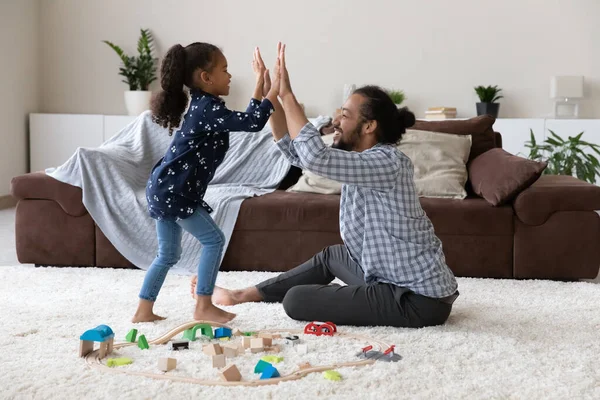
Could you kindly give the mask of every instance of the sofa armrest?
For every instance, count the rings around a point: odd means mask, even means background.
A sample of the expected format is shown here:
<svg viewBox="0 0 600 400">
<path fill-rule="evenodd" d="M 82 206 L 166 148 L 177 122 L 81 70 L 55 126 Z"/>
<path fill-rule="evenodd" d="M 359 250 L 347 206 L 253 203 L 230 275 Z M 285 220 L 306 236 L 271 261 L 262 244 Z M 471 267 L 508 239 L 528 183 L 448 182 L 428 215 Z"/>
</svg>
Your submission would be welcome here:
<svg viewBox="0 0 600 400">
<path fill-rule="evenodd" d="M 40 199 L 53 200 L 58 203 L 65 212 L 72 216 L 84 216 L 87 212 L 82 202 L 82 189 L 59 181 L 47 175 L 43 172 L 35 172 L 15 177 L 11 181 L 11 195 L 19 200 L 26 199 Z"/>
<path fill-rule="evenodd" d="M 600 187 L 583 181 L 571 176 L 557 175 L 542 175 L 537 181 L 518 195 L 513 202 L 513 208 L 519 220 L 529 225 L 540 225 L 545 223 L 553 213 L 564 211 L 593 211 L 600 210 Z"/>
</svg>

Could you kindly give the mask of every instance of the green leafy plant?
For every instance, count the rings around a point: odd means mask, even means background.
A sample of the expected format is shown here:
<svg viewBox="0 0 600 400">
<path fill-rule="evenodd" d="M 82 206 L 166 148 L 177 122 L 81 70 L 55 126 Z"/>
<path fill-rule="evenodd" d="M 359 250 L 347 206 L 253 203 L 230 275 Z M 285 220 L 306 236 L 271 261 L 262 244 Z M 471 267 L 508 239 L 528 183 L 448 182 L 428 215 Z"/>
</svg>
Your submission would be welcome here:
<svg viewBox="0 0 600 400">
<path fill-rule="evenodd" d="M 479 98 L 481 103 L 495 103 L 504 96 L 498 94 L 503 90 L 496 85 L 494 86 L 486 86 L 488 87 L 480 86 L 476 86 L 474 89 Z"/>
<path fill-rule="evenodd" d="M 587 147 L 600 156 L 600 146 L 581 140 L 584 131 L 573 137 L 569 137 L 565 140 L 549 129 L 550 136 L 546 138 L 544 142 L 538 143 L 535 138 L 533 131 L 530 128 L 530 140 L 526 142 L 525 146 L 530 149 L 529 159 L 540 161 L 545 161 L 549 164 L 542 174 L 557 175 L 566 175 L 575 176 L 580 179 L 590 183 L 596 183 L 596 176 L 600 176 L 600 163 L 595 156 L 584 151 Z"/>
<path fill-rule="evenodd" d="M 391 90 L 387 92 L 390 97 L 394 103 L 394 104 L 399 105 L 405 100 L 405 95 L 403 91 L 399 90 Z"/>
<path fill-rule="evenodd" d="M 148 29 L 141 29 L 137 47 L 138 57 L 127 55 L 122 48 L 107 40 L 102 41 L 115 51 L 120 58 L 122 63 L 119 69 L 119 74 L 125 78 L 123 82 L 129 85 L 129 90 L 133 91 L 138 90 L 146 91 L 151 83 L 156 80 L 157 60 L 153 55 L 154 48 L 153 37 Z"/>
</svg>

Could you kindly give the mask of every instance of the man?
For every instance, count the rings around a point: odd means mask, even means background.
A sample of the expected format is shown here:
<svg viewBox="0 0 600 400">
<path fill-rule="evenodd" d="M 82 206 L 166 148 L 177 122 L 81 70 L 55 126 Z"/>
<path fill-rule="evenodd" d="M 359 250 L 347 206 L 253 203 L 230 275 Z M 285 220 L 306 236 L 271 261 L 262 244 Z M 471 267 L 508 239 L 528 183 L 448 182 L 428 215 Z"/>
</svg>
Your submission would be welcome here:
<svg viewBox="0 0 600 400">
<path fill-rule="evenodd" d="M 433 226 L 420 205 L 413 178 L 413 165 L 409 158 L 397 150 L 396 146 L 405 130 L 416 122 L 413 114 L 405 108 L 399 110 L 386 93 L 378 87 L 368 86 L 357 89 L 347 101 L 333 123 L 336 135 L 332 149 L 325 146 L 318 131 L 310 124 L 292 91 L 286 66 L 285 67 L 285 46 L 280 49 L 273 80 L 283 104 L 274 104 L 276 110 L 271 119 L 273 134 L 278 146 L 291 163 L 314 173 L 343 183 L 340 208 L 340 230 L 344 245 L 328 247 L 303 264 L 276 277 L 242 290 L 215 289 L 214 302 L 226 305 L 261 301 L 282 303 L 287 314 L 293 319 L 327 321 L 348 325 L 378 325 L 404 327 L 419 327 L 443 324 L 450 314 L 453 302 L 458 295 L 456 279 L 446 264 L 441 242 L 434 233 Z M 336 278 L 342 280 L 347 286 L 329 285 Z"/>
</svg>

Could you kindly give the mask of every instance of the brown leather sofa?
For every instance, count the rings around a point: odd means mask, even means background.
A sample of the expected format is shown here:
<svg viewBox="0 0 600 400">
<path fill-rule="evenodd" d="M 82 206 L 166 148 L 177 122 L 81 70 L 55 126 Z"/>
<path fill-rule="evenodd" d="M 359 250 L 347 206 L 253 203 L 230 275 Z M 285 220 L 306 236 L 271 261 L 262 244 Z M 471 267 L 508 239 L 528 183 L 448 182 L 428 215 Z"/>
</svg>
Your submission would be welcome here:
<svg viewBox="0 0 600 400">
<path fill-rule="evenodd" d="M 569 176 L 543 176 L 504 206 L 493 207 L 485 200 L 472 194 L 464 200 L 422 198 L 421 202 L 442 242 L 448 264 L 457 276 L 500 278 L 574 279 L 596 277 L 600 264 L 600 218 L 594 210 L 600 210 L 600 188 Z M 252 270 L 285 271 L 303 262 L 326 246 L 341 243 L 339 228 L 339 196 L 288 192 L 278 190 L 271 194 L 244 200 L 221 270 Z M 12 195 L 18 199 L 16 214 L 16 243 L 19 262 L 39 265 L 70 266 L 133 267 L 115 249 L 95 224 L 83 205 L 81 189 L 59 182 L 39 172 L 16 177 L 12 181 Z M 464 121 L 418 121 L 414 129 L 472 135 L 473 141 L 470 160 L 492 148 L 501 146 L 501 135 L 492 131 L 493 117 L 483 116 Z M 299 170 L 293 169 L 280 188 L 285 189 L 299 178 Z"/>
</svg>

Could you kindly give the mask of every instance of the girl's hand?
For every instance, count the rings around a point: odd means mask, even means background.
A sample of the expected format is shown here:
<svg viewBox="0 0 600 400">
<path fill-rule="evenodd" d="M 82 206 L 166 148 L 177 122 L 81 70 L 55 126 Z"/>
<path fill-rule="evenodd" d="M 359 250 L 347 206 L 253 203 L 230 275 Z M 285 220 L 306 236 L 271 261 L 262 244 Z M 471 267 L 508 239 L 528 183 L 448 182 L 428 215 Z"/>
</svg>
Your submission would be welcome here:
<svg viewBox="0 0 600 400">
<path fill-rule="evenodd" d="M 252 67 L 255 74 L 257 84 L 264 85 L 265 75 L 266 71 L 267 71 L 261 56 L 260 51 L 257 46 L 254 51 L 253 56 Z"/>
</svg>

